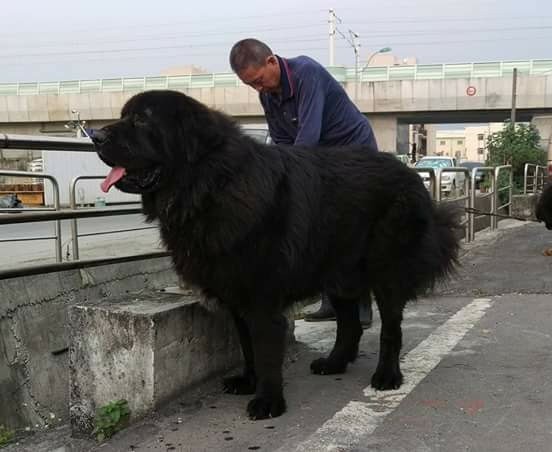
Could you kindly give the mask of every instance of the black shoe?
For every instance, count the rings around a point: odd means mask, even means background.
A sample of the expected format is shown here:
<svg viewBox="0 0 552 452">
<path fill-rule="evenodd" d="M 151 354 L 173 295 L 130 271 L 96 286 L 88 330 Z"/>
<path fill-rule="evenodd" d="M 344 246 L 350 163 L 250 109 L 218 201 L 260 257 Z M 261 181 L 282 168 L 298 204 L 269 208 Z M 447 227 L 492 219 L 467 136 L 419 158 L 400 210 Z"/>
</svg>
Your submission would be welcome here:
<svg viewBox="0 0 552 452">
<path fill-rule="evenodd" d="M 329 300 L 326 295 L 322 295 L 321 305 L 318 311 L 304 315 L 304 320 L 308 322 L 314 322 L 329 321 L 336 320 L 336 316 L 332 306 Z"/>
</svg>

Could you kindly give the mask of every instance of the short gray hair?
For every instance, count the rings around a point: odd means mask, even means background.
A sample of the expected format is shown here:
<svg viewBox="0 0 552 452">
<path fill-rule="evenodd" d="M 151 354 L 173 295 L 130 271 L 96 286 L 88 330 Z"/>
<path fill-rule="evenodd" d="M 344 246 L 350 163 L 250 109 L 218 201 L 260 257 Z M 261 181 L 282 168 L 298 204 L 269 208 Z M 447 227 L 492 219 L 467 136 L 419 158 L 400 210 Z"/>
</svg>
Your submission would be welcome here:
<svg viewBox="0 0 552 452">
<path fill-rule="evenodd" d="M 271 49 L 265 43 L 253 38 L 249 38 L 238 41 L 232 48 L 229 59 L 232 70 L 236 73 L 240 73 L 245 69 L 251 66 L 259 67 L 265 64 L 267 58 L 273 54 Z"/>
</svg>

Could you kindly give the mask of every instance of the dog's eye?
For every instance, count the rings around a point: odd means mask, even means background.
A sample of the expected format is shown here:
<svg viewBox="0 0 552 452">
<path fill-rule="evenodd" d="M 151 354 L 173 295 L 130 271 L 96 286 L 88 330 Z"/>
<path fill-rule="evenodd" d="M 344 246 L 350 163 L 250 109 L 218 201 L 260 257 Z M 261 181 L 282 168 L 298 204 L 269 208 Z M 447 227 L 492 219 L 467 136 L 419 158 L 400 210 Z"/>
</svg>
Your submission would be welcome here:
<svg viewBox="0 0 552 452">
<path fill-rule="evenodd" d="M 147 121 L 145 117 L 141 117 L 140 115 L 134 115 L 133 118 L 133 124 L 138 127 L 146 127 L 147 125 Z"/>
</svg>

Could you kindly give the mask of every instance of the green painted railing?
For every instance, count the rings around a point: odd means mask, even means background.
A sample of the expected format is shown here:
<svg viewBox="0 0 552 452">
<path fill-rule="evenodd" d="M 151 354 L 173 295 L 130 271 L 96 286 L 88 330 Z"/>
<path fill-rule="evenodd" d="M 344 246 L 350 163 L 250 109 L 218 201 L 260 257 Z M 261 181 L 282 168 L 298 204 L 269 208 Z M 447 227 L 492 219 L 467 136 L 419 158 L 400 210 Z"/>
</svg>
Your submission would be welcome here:
<svg viewBox="0 0 552 452">
<path fill-rule="evenodd" d="M 77 80 L 53 82 L 36 82 L 0 83 L 0 96 L 14 95 L 62 94 L 137 91 L 153 89 L 171 89 L 180 90 L 184 89 L 240 86 L 242 82 L 232 73 L 209 73 L 178 76 L 159 76 L 86 80 Z M 531 60 L 467 63 L 413 65 L 378 67 L 368 67 L 360 71 L 359 78 L 362 82 L 379 81 L 465 78 L 497 77 L 509 76 L 516 67 L 520 74 L 535 75 L 552 75 L 552 59 L 545 60 Z M 355 68 L 337 67 L 327 68 L 337 80 L 343 83 L 355 80 Z"/>
</svg>

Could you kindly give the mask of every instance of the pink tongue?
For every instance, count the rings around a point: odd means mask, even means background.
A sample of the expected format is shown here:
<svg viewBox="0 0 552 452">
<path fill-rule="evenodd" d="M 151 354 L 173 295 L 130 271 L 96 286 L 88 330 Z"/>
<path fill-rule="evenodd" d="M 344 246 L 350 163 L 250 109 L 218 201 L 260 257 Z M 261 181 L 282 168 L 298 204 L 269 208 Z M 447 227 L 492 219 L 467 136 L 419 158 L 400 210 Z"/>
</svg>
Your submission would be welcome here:
<svg viewBox="0 0 552 452">
<path fill-rule="evenodd" d="M 103 192 L 107 193 L 112 186 L 121 179 L 123 178 L 126 173 L 125 168 L 117 166 L 112 168 L 110 172 L 105 179 L 101 184 L 101 188 Z"/>
</svg>

